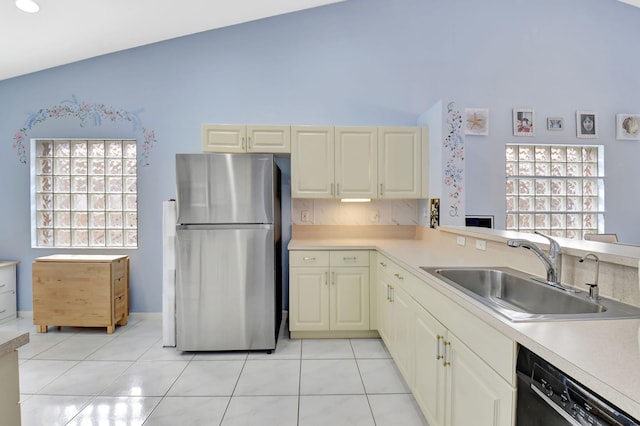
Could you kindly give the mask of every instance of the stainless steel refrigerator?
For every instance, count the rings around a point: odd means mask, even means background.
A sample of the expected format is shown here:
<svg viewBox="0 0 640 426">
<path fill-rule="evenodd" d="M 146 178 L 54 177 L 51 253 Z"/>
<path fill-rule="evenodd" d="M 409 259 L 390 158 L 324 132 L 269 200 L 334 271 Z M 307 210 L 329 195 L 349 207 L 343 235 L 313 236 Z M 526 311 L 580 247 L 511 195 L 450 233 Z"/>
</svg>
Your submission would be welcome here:
<svg viewBox="0 0 640 426">
<path fill-rule="evenodd" d="M 281 319 L 281 264 L 279 171 L 272 155 L 268 154 L 176 154 L 177 191 L 176 260 L 176 348 L 185 351 L 274 350 Z"/>
</svg>

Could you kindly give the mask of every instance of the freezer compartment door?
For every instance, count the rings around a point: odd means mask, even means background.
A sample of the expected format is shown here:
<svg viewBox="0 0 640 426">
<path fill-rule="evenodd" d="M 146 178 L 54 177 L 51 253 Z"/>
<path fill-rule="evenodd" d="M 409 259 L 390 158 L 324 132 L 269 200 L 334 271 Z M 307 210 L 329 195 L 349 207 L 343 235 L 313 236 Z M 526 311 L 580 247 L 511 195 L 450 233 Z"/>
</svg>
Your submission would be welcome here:
<svg viewBox="0 0 640 426">
<path fill-rule="evenodd" d="M 235 228 L 222 226 L 211 228 L 178 226 L 176 233 L 176 338 L 177 348 L 184 351 L 240 350 L 269 350 L 275 348 L 275 278 L 274 255 L 274 230 L 272 225 Z"/>
<path fill-rule="evenodd" d="M 257 223 L 274 223 L 274 162 L 272 154 L 176 154 L 177 196 L 177 222 L 183 224 Z"/>
</svg>

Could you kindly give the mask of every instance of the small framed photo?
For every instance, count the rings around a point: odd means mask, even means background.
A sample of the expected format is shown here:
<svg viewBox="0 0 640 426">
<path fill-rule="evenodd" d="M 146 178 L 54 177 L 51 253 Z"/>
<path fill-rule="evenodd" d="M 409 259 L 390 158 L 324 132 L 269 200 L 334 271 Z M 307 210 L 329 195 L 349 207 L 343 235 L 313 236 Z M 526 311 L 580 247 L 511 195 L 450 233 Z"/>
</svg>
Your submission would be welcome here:
<svg viewBox="0 0 640 426">
<path fill-rule="evenodd" d="M 562 117 L 548 117 L 547 120 L 547 130 L 552 131 L 559 131 L 564 130 L 564 122 Z"/>
<path fill-rule="evenodd" d="M 576 120 L 577 138 L 598 138 L 597 125 L 597 113 L 588 111 L 576 111 Z"/>
<path fill-rule="evenodd" d="M 466 108 L 465 111 L 465 122 L 464 120 L 465 135 L 488 135 L 489 117 L 489 109 L 471 108 Z"/>
<path fill-rule="evenodd" d="M 514 136 L 535 136 L 534 115 L 534 109 L 513 109 L 513 132 Z"/>
<path fill-rule="evenodd" d="M 621 140 L 640 140 L 640 114 L 616 114 L 616 139 Z"/>
</svg>

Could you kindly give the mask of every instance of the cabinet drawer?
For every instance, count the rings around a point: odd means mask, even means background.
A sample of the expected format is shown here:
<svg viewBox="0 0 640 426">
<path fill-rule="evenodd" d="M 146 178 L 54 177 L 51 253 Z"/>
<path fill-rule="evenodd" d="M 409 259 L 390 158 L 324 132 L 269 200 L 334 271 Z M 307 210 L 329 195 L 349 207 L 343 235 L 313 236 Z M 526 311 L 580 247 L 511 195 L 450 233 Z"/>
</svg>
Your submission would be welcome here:
<svg viewBox="0 0 640 426">
<path fill-rule="evenodd" d="M 329 251 L 290 251 L 290 266 L 306 267 L 323 266 L 329 266 Z"/>
<path fill-rule="evenodd" d="M 330 251 L 330 267 L 346 267 L 369 266 L 369 251 L 344 250 L 346 251 Z"/>
<path fill-rule="evenodd" d="M 125 271 L 127 262 L 126 258 L 120 258 L 122 259 L 114 260 L 112 263 L 112 277 L 113 279 L 117 279 L 125 276 Z"/>
<path fill-rule="evenodd" d="M 123 294 L 118 297 L 116 297 L 114 301 L 115 315 L 115 320 L 116 322 L 123 318 L 125 316 L 126 310 L 126 296 Z"/>
<path fill-rule="evenodd" d="M 8 318 L 16 318 L 16 293 L 13 291 L 0 294 L 0 320 Z"/>
<path fill-rule="evenodd" d="M 126 286 L 126 282 L 124 277 L 120 277 L 122 278 L 115 279 L 113 280 L 114 292 L 114 297 L 117 297 L 121 295 L 125 294 Z"/>
<path fill-rule="evenodd" d="M 6 267 L 0 268 L 0 294 L 3 293 L 16 290 L 16 279 L 15 266 Z"/>
</svg>

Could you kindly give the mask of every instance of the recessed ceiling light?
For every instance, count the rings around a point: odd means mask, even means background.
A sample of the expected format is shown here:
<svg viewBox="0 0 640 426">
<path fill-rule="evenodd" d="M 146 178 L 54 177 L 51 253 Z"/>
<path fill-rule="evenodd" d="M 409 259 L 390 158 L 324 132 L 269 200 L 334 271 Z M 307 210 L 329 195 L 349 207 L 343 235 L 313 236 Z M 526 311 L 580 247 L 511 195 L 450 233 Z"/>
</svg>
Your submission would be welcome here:
<svg viewBox="0 0 640 426">
<path fill-rule="evenodd" d="M 25 12 L 30 13 L 36 13 L 38 12 L 40 8 L 38 4 L 33 0 L 16 0 L 15 3 L 16 7 Z"/>
</svg>

